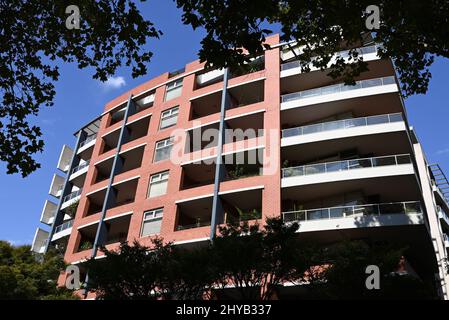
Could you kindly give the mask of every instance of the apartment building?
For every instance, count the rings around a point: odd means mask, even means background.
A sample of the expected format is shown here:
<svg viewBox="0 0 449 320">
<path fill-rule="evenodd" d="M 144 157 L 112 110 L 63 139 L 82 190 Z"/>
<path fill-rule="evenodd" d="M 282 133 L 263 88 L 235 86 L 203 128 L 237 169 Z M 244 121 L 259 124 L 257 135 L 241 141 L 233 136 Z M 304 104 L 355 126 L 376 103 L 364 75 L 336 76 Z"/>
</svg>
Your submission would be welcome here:
<svg viewBox="0 0 449 320">
<path fill-rule="evenodd" d="M 296 221 L 301 224 L 297 235 L 306 241 L 326 244 L 347 239 L 385 240 L 407 244 L 411 249 L 409 271 L 435 283 L 444 299 L 448 299 L 449 279 L 443 266 L 449 246 L 449 192 L 447 180 L 438 166 L 428 163 L 415 133 L 409 123 L 392 62 L 378 58 L 376 43 L 365 43 L 359 49 L 370 70 L 359 76 L 355 86 L 349 86 L 319 70 L 303 73 L 295 57 L 296 47 L 280 43 L 277 34 L 266 40 L 273 47 L 252 61 L 244 71 L 208 70 L 196 60 L 177 72 L 163 74 L 118 97 L 106 105 L 102 114 L 77 132 L 74 147 L 64 146 L 41 215 L 41 222 L 48 226 L 37 229 L 31 250 L 43 254 L 51 246 L 61 251 L 67 262 L 81 266 L 87 258 L 103 256 L 98 247 L 118 248 L 121 242 L 138 240 L 148 246 L 152 236 L 158 235 L 178 245 L 193 246 L 203 243 L 215 236 L 216 226 L 224 222 L 261 219 L 281 215 L 286 222 Z M 230 139 L 227 131 L 236 133 Z"/>
</svg>

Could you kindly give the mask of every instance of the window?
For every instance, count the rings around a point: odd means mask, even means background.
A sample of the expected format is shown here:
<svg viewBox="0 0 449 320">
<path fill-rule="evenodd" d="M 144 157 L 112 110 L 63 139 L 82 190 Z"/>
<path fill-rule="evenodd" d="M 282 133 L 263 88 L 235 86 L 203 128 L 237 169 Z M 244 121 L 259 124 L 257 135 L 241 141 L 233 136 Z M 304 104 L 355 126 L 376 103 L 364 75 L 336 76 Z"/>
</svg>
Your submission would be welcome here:
<svg viewBox="0 0 449 320">
<path fill-rule="evenodd" d="M 181 79 L 177 80 L 167 84 L 166 87 L 166 92 L 165 101 L 168 101 L 178 97 L 182 94 L 182 89 L 183 81 L 184 80 Z"/>
<path fill-rule="evenodd" d="M 161 116 L 160 125 L 160 129 L 162 129 L 170 127 L 176 125 L 178 117 L 179 109 L 179 107 L 175 107 L 173 108 L 162 112 Z"/>
<path fill-rule="evenodd" d="M 170 158 L 170 154 L 173 146 L 173 136 L 169 138 L 164 140 L 162 140 L 156 143 L 155 151 L 154 162 L 157 162 L 169 159 Z"/>
<path fill-rule="evenodd" d="M 169 176 L 169 171 L 165 171 L 151 176 L 150 179 L 150 183 L 148 193 L 148 198 L 151 198 L 159 196 L 166 194 Z"/>
<path fill-rule="evenodd" d="M 161 226 L 163 213 L 163 209 L 161 208 L 144 212 L 144 214 L 141 235 L 142 237 L 156 234 L 160 233 Z"/>
</svg>

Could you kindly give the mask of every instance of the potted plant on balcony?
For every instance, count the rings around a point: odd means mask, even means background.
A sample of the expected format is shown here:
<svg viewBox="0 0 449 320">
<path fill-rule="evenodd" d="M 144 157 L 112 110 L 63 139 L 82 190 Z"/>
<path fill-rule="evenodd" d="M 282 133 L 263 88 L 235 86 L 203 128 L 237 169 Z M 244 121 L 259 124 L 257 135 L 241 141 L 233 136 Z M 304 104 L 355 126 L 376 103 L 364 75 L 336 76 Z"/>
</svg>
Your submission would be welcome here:
<svg viewBox="0 0 449 320">
<path fill-rule="evenodd" d="M 79 251 L 83 251 L 88 250 L 93 248 L 93 246 L 92 242 L 88 241 L 83 241 L 85 242 L 82 242 L 79 248 Z"/>
<path fill-rule="evenodd" d="M 79 204 L 79 200 L 74 202 L 71 205 L 66 208 L 65 213 L 71 217 L 72 218 L 74 218 L 76 214 L 77 209 Z"/>
</svg>

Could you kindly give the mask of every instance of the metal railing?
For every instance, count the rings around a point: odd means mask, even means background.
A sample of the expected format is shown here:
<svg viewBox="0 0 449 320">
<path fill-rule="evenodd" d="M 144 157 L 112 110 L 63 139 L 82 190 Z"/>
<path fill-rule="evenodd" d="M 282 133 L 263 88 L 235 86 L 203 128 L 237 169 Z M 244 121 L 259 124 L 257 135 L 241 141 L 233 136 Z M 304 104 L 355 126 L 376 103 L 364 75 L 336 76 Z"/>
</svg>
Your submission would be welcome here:
<svg viewBox="0 0 449 320">
<path fill-rule="evenodd" d="M 90 161 L 87 161 L 73 168 L 71 174 L 73 174 L 89 166 Z"/>
<path fill-rule="evenodd" d="M 71 228 L 73 225 L 74 220 L 70 220 L 60 225 L 55 228 L 55 233 L 58 233 L 67 229 Z"/>
<path fill-rule="evenodd" d="M 298 92 L 282 95 L 281 99 L 282 103 L 306 98 L 338 93 L 354 90 L 373 87 L 387 85 L 396 84 L 395 76 L 389 76 L 387 77 L 370 79 L 358 81 L 353 85 L 346 85 L 343 83 L 341 83 L 334 85 L 316 88 Z"/>
<path fill-rule="evenodd" d="M 177 228 L 178 231 L 189 229 L 198 228 L 212 225 L 210 221 L 205 221 L 207 222 L 199 222 L 194 224 L 186 225 L 178 225 Z"/>
<path fill-rule="evenodd" d="M 73 192 L 67 195 L 63 198 L 63 202 L 66 202 L 71 200 L 81 195 L 82 191 L 82 189 L 80 189 L 78 190 Z"/>
<path fill-rule="evenodd" d="M 80 148 L 86 145 L 90 142 L 96 139 L 96 134 L 89 136 L 84 140 L 85 141 L 80 142 L 79 148 Z"/>
<path fill-rule="evenodd" d="M 309 134 L 328 131 L 344 129 L 381 124 L 399 122 L 403 121 L 402 113 L 395 113 L 393 114 L 388 114 L 365 117 L 357 118 L 353 118 L 328 122 L 319 123 L 310 125 L 286 129 L 282 130 L 282 138 Z"/>
<path fill-rule="evenodd" d="M 390 203 L 372 204 L 349 206 L 345 206 L 324 208 L 304 210 L 297 211 L 283 212 L 283 218 L 284 222 L 307 221 L 340 218 L 365 216 L 374 215 L 380 216 L 380 215 L 403 214 L 422 214 L 422 209 L 420 201 L 414 201 L 412 202 L 404 202 Z"/>
<path fill-rule="evenodd" d="M 393 166 L 411 163 L 411 158 L 409 154 L 402 154 L 400 155 L 383 156 L 377 157 L 365 158 L 345 160 L 325 163 L 320 163 L 301 166 L 286 168 L 282 169 L 282 178 L 285 178 L 297 176 L 304 176 L 316 174 L 352 170 L 362 168 L 370 168 L 386 166 Z"/>
<path fill-rule="evenodd" d="M 373 53 L 377 53 L 379 48 L 383 48 L 382 47 L 381 45 L 371 45 L 373 46 L 368 46 L 355 49 L 359 54 L 360 55 L 368 54 Z M 300 67 L 300 62 L 298 61 L 293 61 L 291 62 L 285 63 L 281 65 L 281 71 L 283 71 L 291 69 Z M 345 58 L 349 57 L 349 51 L 351 50 L 346 50 L 335 53 L 335 56 L 339 56 L 343 58 Z"/>
</svg>

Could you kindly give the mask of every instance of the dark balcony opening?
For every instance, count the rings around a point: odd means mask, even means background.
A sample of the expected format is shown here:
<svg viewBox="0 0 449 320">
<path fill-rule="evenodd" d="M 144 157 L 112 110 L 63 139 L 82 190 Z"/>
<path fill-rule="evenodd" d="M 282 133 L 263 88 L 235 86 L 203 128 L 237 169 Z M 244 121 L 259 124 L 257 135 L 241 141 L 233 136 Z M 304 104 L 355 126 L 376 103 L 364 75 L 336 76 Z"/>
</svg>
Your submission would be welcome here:
<svg viewBox="0 0 449 320">
<path fill-rule="evenodd" d="M 67 237 L 63 237 L 54 241 L 52 241 L 52 246 L 55 251 L 59 254 L 63 256 L 66 252 L 67 247 L 69 238 L 69 236 L 65 236 Z"/>
<path fill-rule="evenodd" d="M 123 120 L 125 115 L 126 110 L 126 106 L 125 104 L 122 108 L 118 107 L 116 111 L 111 112 L 109 126 L 111 126 Z"/>
<path fill-rule="evenodd" d="M 399 175 L 396 176 L 337 181 L 330 183 L 320 183 L 283 188 L 281 192 L 282 202 L 282 212 L 293 212 L 305 210 L 342 207 L 364 205 L 373 205 L 380 204 L 414 202 L 419 201 L 420 197 L 420 190 L 414 175 Z"/>
<path fill-rule="evenodd" d="M 232 180 L 236 180 L 254 176 L 259 176 L 263 175 L 263 149 L 256 149 L 254 150 L 248 150 L 250 151 L 236 153 L 223 156 L 223 161 L 225 168 L 224 179 L 225 181 Z"/>
<path fill-rule="evenodd" d="M 143 96 L 139 97 L 138 100 L 135 100 L 135 109 L 133 113 L 133 114 L 138 113 L 151 107 L 152 107 L 154 103 L 155 93 L 153 90 L 152 92 L 148 93 Z"/>
<path fill-rule="evenodd" d="M 103 137 L 102 140 L 102 149 L 100 153 L 101 154 L 105 153 L 116 148 L 118 144 L 120 135 L 120 129 L 116 129 Z"/>
<path fill-rule="evenodd" d="M 201 150 L 216 147 L 218 143 L 219 124 L 218 122 L 209 125 L 196 128 L 187 132 L 187 135 L 185 149 L 185 153 L 195 152 Z"/>
<path fill-rule="evenodd" d="M 95 168 L 96 172 L 94 176 L 94 183 L 98 183 L 105 180 L 110 178 L 111 173 L 114 159 L 113 157 L 99 163 L 95 165 Z"/>
<path fill-rule="evenodd" d="M 177 221 L 176 230 L 181 230 L 197 228 L 206 226 L 210 226 L 211 221 L 212 205 L 212 197 L 207 197 L 209 198 L 204 198 L 190 201 L 183 203 L 178 203 L 178 217 Z"/>
<path fill-rule="evenodd" d="M 215 175 L 215 164 L 209 164 L 202 163 L 198 164 L 191 164 L 183 166 L 181 186 L 182 191 L 183 190 L 203 186 L 213 184 Z"/>
<path fill-rule="evenodd" d="M 110 219 L 104 221 L 104 231 L 103 242 L 98 245 L 107 245 L 117 243 L 122 243 L 127 241 L 127 239 L 129 228 L 131 216 L 127 214 L 126 216 Z M 79 245 L 76 251 L 79 252 L 87 250 L 92 249 L 98 230 L 98 222 L 97 224 L 86 226 L 79 230 L 80 236 L 80 240 Z"/>
<path fill-rule="evenodd" d="M 227 109 L 231 109 L 245 106 L 265 101 L 264 100 L 264 80 L 260 80 L 230 88 L 228 91 L 229 97 Z M 208 95 L 193 99 L 191 103 L 191 109 L 190 120 L 194 120 L 213 114 L 219 113 L 221 109 L 221 102 L 222 90 Z"/>
<path fill-rule="evenodd" d="M 238 192 L 222 195 L 220 197 L 224 213 L 224 223 L 238 223 L 246 221 L 261 219 L 262 217 L 262 190 L 252 190 L 246 191 Z"/>
<path fill-rule="evenodd" d="M 377 121 L 388 120 L 387 115 L 392 114 L 401 114 L 402 110 L 402 106 L 397 94 L 391 94 L 375 95 L 329 102 L 296 108 L 286 109 L 281 112 L 281 129 L 285 129 L 303 127 L 306 132 L 312 133 L 317 130 L 333 130 L 345 127 L 345 119 L 347 127 L 373 124 Z M 388 121 L 383 122 L 388 123 Z"/>
<path fill-rule="evenodd" d="M 228 109 L 232 109 L 249 105 L 262 102 L 264 101 L 264 89 L 265 81 L 261 80 L 245 84 L 228 89 L 229 97 L 229 102 Z"/>
<path fill-rule="evenodd" d="M 130 214 L 126 216 L 112 219 L 105 221 L 105 224 L 107 232 L 106 239 L 104 245 L 107 245 L 115 243 L 123 243 L 127 241 L 128 234 L 131 216 Z"/>
<path fill-rule="evenodd" d="M 191 105 L 190 120 L 198 119 L 209 115 L 218 113 L 220 112 L 222 91 L 210 94 L 195 99 L 191 101 Z"/>
<path fill-rule="evenodd" d="M 140 146 L 142 147 L 135 148 L 129 151 L 120 154 L 121 162 L 122 160 L 122 165 L 119 169 L 117 174 L 123 173 L 141 167 L 142 162 L 145 148 L 145 146 Z"/>
<path fill-rule="evenodd" d="M 262 112 L 244 116 L 230 119 L 225 121 L 225 144 L 230 143 L 252 139 L 256 138 L 263 137 L 264 133 L 263 131 L 264 127 L 264 113 Z"/>
<path fill-rule="evenodd" d="M 106 194 L 106 190 L 104 189 L 102 190 L 94 193 L 87 196 L 87 209 L 84 216 L 88 216 L 99 213 L 101 212 L 103 207 L 104 201 Z"/>
<path fill-rule="evenodd" d="M 92 249 L 95 241 L 96 231 L 97 233 L 98 224 L 94 224 L 81 229 L 79 229 L 79 234 L 80 240 L 75 252 L 80 252 Z"/>
<path fill-rule="evenodd" d="M 136 140 L 145 136 L 149 133 L 148 132 L 150 121 L 150 116 L 144 118 L 127 125 L 128 131 L 129 134 L 124 143 L 127 143 Z"/>
<path fill-rule="evenodd" d="M 409 154 L 413 152 L 407 135 L 403 132 L 393 132 L 387 133 L 361 136 L 321 141 L 312 143 L 288 146 L 281 148 L 281 160 L 282 168 L 288 168 L 316 163 L 325 163 L 353 159 L 358 159 L 382 156 Z"/>
<path fill-rule="evenodd" d="M 111 208 L 112 208 L 124 205 L 131 203 L 133 203 L 135 199 L 138 182 L 138 179 L 132 179 L 134 180 L 127 181 L 119 184 L 112 187 L 113 198 Z"/>
<path fill-rule="evenodd" d="M 344 79 L 342 77 L 334 79 L 329 74 L 329 70 L 315 70 L 308 73 L 304 72 L 286 77 L 282 77 L 280 81 L 281 95 L 299 92 L 317 88 L 325 87 L 334 85 L 344 83 Z M 357 81 L 379 78 L 394 75 L 394 69 L 392 63 L 388 60 L 374 60 L 372 61 L 367 61 L 368 65 L 368 71 L 364 72 L 353 80 Z"/>
</svg>

